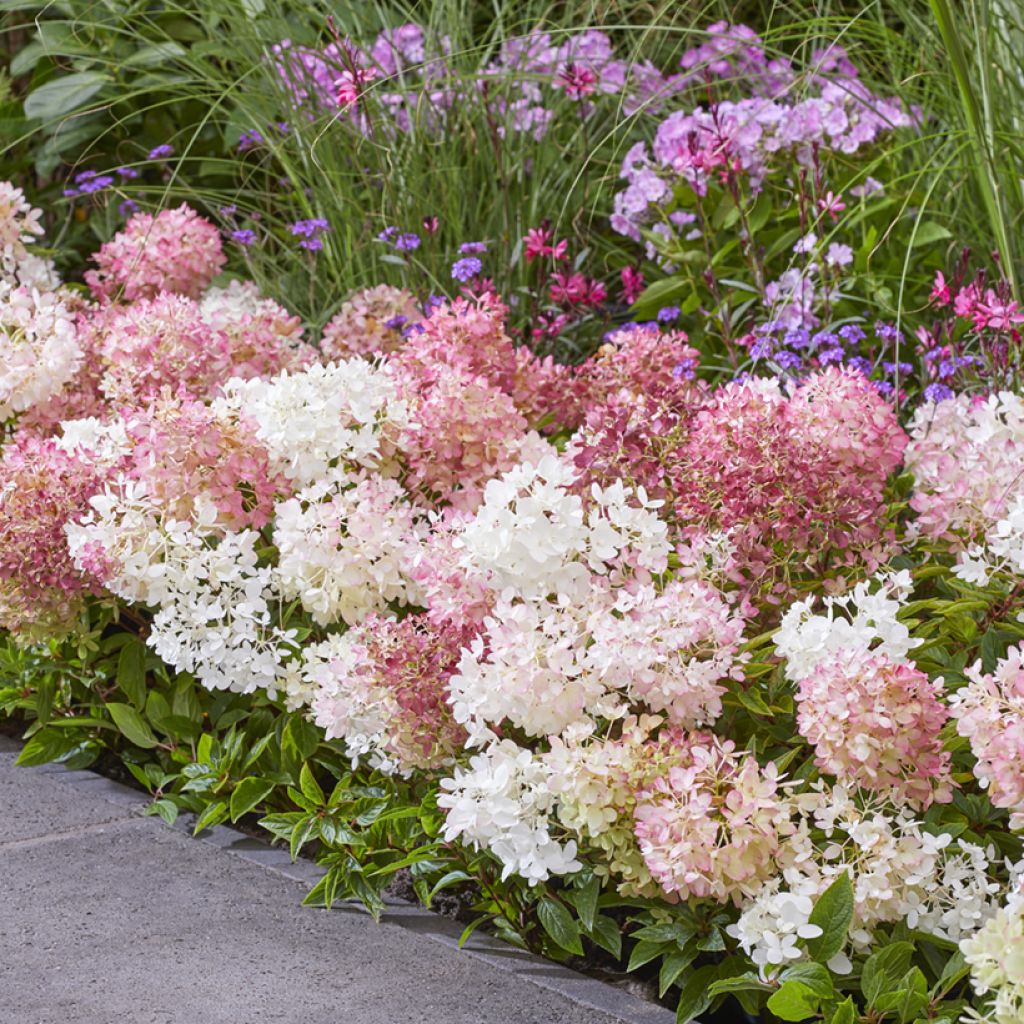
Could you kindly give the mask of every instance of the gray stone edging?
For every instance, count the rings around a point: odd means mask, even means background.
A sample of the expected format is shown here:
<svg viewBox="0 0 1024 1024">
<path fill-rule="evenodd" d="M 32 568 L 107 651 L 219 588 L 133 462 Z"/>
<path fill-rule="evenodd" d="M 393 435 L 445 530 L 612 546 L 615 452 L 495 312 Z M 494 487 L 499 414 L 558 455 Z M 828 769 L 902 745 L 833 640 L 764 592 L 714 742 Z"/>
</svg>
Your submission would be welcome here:
<svg viewBox="0 0 1024 1024">
<path fill-rule="evenodd" d="M 617 1018 L 625 1024 L 675 1024 L 675 1013 L 613 985 L 514 947 L 496 937 L 475 931 L 461 948 L 461 952 L 499 971 L 510 973 L 528 983 L 553 992 L 573 1003 Z M 324 873 L 314 862 L 303 860 L 293 863 L 284 847 L 270 845 L 226 826 L 219 825 L 200 833 L 198 840 L 264 869 L 312 887 Z M 454 921 L 401 898 L 389 898 L 382 920 L 457 950 L 462 927 Z M 55 763 L 29 769 L 50 775 L 73 787 L 88 787 L 89 792 L 142 818 L 143 799 L 139 791 L 88 770 L 69 770 Z M 337 901 L 334 912 L 366 914 L 365 909 L 356 901 Z M 192 829 L 180 818 L 170 828 L 191 836 Z M 16 750 L 20 744 L 0 738 L 0 750 Z"/>
</svg>

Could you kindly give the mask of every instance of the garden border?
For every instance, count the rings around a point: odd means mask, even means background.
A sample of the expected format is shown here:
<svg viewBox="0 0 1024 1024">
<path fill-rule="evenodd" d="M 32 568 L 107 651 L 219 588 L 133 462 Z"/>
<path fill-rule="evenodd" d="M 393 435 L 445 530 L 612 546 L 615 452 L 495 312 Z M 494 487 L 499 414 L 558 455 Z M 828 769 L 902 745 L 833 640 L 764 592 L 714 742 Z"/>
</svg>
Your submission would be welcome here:
<svg viewBox="0 0 1024 1024">
<path fill-rule="evenodd" d="M 519 949 L 494 936 L 475 931 L 461 948 L 461 952 L 485 963 L 493 969 L 512 974 L 528 983 L 553 992 L 578 1005 L 616 1018 L 625 1024 L 675 1024 L 675 1013 L 604 981 Z M 301 859 L 294 864 L 284 847 L 276 847 L 224 825 L 217 825 L 200 833 L 196 840 L 312 888 L 324 871 L 312 862 Z M 387 897 L 382 919 L 457 950 L 463 926 L 400 897 Z M 55 763 L 24 769 L 58 777 L 73 787 L 87 787 L 111 803 L 134 810 L 140 817 L 144 803 L 138 790 L 87 769 L 72 770 Z M 338 900 L 333 911 L 367 913 L 357 901 Z M 13 751 L 22 745 L 16 740 L 0 737 L 0 749 Z M 180 817 L 170 828 L 190 836 L 191 829 Z"/>
</svg>

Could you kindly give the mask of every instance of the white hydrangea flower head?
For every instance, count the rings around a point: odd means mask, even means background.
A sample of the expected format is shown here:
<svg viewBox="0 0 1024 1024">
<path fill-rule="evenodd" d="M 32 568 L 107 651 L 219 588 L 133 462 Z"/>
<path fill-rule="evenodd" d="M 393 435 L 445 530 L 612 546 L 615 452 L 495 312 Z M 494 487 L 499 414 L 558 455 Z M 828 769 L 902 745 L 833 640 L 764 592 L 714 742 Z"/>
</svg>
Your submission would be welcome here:
<svg viewBox="0 0 1024 1024">
<path fill-rule="evenodd" d="M 22 189 L 14 186 L 10 181 L 0 181 L 0 279 L 10 284 L 30 284 L 34 275 L 30 268 L 22 279 L 21 272 L 25 263 L 33 258 L 26 247 L 45 233 L 41 223 L 42 211 L 33 207 L 26 198 Z"/>
<path fill-rule="evenodd" d="M 146 643 L 173 669 L 193 673 L 200 683 L 210 689 L 247 693 L 264 688 L 272 698 L 277 692 L 277 681 L 290 657 L 296 652 L 295 630 L 285 630 L 274 620 L 281 596 L 272 568 L 258 565 L 257 547 L 263 542 L 254 530 L 226 534 L 213 544 L 187 545 L 188 558 L 182 559 L 187 571 L 167 587 Z"/>
<path fill-rule="evenodd" d="M 555 799 L 548 784 L 550 769 L 529 750 L 521 749 L 512 740 L 501 740 L 471 758 L 468 768 L 456 768 L 453 777 L 442 780 L 438 806 L 446 811 L 445 841 L 461 840 L 478 849 L 488 849 L 503 865 L 503 880 L 515 872 L 531 883 L 543 882 L 553 875 L 569 874 L 580 869 L 575 841 L 560 843 L 552 837 L 550 830 Z"/>
<path fill-rule="evenodd" d="M 809 676 L 818 665 L 844 651 L 862 653 L 872 650 L 887 656 L 894 662 L 905 663 L 909 651 L 924 641 L 910 637 L 910 630 L 896 618 L 912 588 L 910 573 L 904 570 L 896 573 L 884 573 L 856 585 L 849 594 L 823 599 L 823 614 L 814 614 L 814 598 L 794 603 L 784 615 L 775 637 L 778 653 L 786 659 L 785 674 L 793 682 Z"/>
<path fill-rule="evenodd" d="M 1018 884 L 1009 894 L 1003 907 L 976 933 L 960 943 L 960 950 L 971 969 L 971 984 L 978 996 L 983 998 L 986 1004 L 984 1014 L 975 1006 L 964 1020 L 986 1021 L 990 1024 L 1019 1024 L 1024 1018 L 1024 893 Z"/>
<path fill-rule="evenodd" d="M 71 380 L 80 365 L 82 357 L 73 318 L 56 293 L 39 291 L 21 287 L 16 288 L 0 283 L 0 422 L 53 397 Z"/>
<path fill-rule="evenodd" d="M 492 588 L 499 592 L 510 588 L 526 599 L 538 599 L 554 594 L 585 601 L 592 574 L 605 574 L 618 559 L 627 557 L 639 568 L 660 573 L 666 567 L 668 552 L 667 527 L 655 513 L 661 502 L 649 500 L 642 489 L 635 493 L 619 482 L 605 489 L 592 488 L 592 504 L 587 509 L 582 498 L 570 490 L 576 479 L 576 470 L 551 448 L 542 458 L 524 462 L 486 484 L 483 500 L 473 519 L 466 524 L 457 543 L 464 549 L 463 566 L 467 569 L 482 569 L 490 575 Z"/>
<path fill-rule="evenodd" d="M 86 454 L 95 462 L 103 466 L 113 466 L 132 451 L 132 443 L 128 436 L 124 419 L 120 417 L 114 417 L 109 420 L 101 420 L 95 416 L 73 420 L 62 421 L 60 425 L 61 433 L 55 440 L 56 445 L 70 454 Z"/>
<path fill-rule="evenodd" d="M 224 395 L 212 404 L 218 415 L 242 415 L 255 424 L 257 436 L 267 448 L 275 469 L 283 472 L 299 486 L 308 486 L 328 475 L 331 468 L 347 465 L 378 469 L 388 456 L 390 440 L 409 422 L 408 404 L 398 398 L 393 380 L 385 370 L 359 358 L 325 365 L 315 364 L 300 372 L 285 371 L 270 380 L 229 380 L 224 387 Z"/>
<path fill-rule="evenodd" d="M 319 625 L 325 626 L 342 620 L 351 626 L 363 620 L 371 611 L 383 611 L 390 602 L 418 603 L 419 589 L 408 574 L 426 531 L 425 518 L 411 503 L 398 482 L 372 473 L 350 478 L 336 471 L 276 506 L 273 539 L 279 553 L 278 573 L 285 599 L 298 599 Z"/>
</svg>

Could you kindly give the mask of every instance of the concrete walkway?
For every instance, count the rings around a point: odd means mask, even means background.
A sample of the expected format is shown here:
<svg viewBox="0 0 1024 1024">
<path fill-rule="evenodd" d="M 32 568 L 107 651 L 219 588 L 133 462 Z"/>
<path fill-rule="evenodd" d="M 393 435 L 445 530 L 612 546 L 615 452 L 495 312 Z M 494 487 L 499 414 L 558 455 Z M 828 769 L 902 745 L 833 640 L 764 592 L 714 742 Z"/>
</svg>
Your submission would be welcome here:
<svg viewBox="0 0 1024 1024">
<path fill-rule="evenodd" d="M 57 767 L 14 768 L 17 745 L 0 736 L 0 1024 L 554 1024 L 670 1024 L 675 1016 L 604 984 L 544 962 L 482 936 L 461 952 L 453 947 L 461 927 L 406 904 L 394 905 L 380 926 L 349 904 L 328 912 L 299 906 L 317 874 L 313 864 L 290 865 L 287 854 L 220 827 L 204 841 L 191 840 L 185 831 L 141 815 L 142 795 L 89 772 L 69 772 Z"/>
</svg>

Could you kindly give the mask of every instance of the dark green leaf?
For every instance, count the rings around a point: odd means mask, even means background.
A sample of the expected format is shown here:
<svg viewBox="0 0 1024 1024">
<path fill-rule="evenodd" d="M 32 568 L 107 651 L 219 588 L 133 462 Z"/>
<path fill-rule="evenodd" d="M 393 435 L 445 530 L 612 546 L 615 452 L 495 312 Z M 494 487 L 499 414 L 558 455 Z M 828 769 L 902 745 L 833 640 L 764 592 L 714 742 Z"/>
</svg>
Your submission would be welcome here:
<svg viewBox="0 0 1024 1024">
<path fill-rule="evenodd" d="M 592 927 L 588 932 L 589 938 L 617 959 L 621 957 L 622 947 L 622 939 L 621 928 L 614 918 L 603 914 L 596 914 Z"/>
<path fill-rule="evenodd" d="M 139 640 L 133 637 L 122 646 L 120 653 L 116 673 L 116 683 L 133 706 L 141 710 L 146 704 L 145 646 Z"/>
<path fill-rule="evenodd" d="M 632 949 L 627 970 L 631 972 L 661 955 L 666 949 L 666 943 L 660 942 L 639 941 Z"/>
<path fill-rule="evenodd" d="M 158 745 L 157 739 L 148 724 L 137 710 L 128 704 L 118 703 L 107 703 L 106 707 L 119 730 L 129 742 L 139 747 L 150 749 Z"/>
<path fill-rule="evenodd" d="M 812 957 L 819 962 L 826 962 L 842 950 L 844 945 L 853 916 L 854 900 L 853 888 L 848 874 L 844 872 L 817 900 L 809 917 L 809 923 L 822 928 L 822 935 L 816 938 L 806 940 L 808 949 Z"/>
<path fill-rule="evenodd" d="M 204 809 L 197 819 L 193 831 L 193 836 L 198 835 L 204 828 L 211 828 L 227 819 L 229 811 L 227 801 L 217 801 Z"/>
<path fill-rule="evenodd" d="M 717 969 L 712 964 L 698 968 L 689 974 L 682 986 L 680 997 L 677 1007 L 676 1014 L 677 1024 L 687 1024 L 710 1006 L 711 998 L 709 990 L 711 985 L 716 979 Z"/>
<path fill-rule="evenodd" d="M 544 930 L 559 947 L 582 957 L 583 951 L 579 927 L 567 908 L 560 902 L 546 897 L 540 901 L 537 907 L 538 918 Z"/>
<path fill-rule="evenodd" d="M 77 741 L 73 733 L 61 731 L 50 728 L 44 728 L 33 735 L 22 749 L 16 761 L 17 766 L 32 766 L 39 765 L 56 760 L 75 747 Z"/>
<path fill-rule="evenodd" d="M 304 763 L 300 771 L 300 788 L 304 796 L 316 806 L 321 808 L 326 802 L 326 797 L 321 787 L 317 782 L 313 773 L 308 763 Z"/>
</svg>

